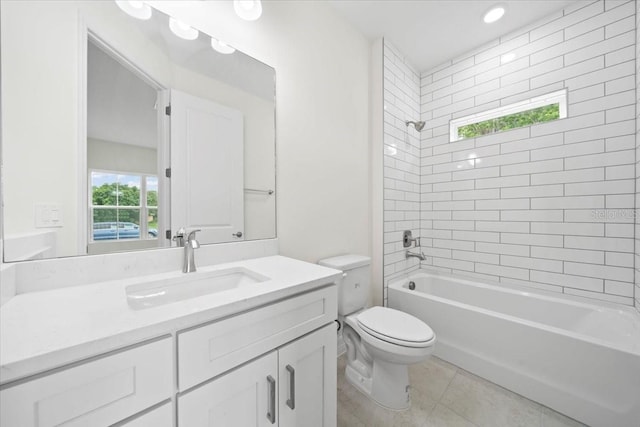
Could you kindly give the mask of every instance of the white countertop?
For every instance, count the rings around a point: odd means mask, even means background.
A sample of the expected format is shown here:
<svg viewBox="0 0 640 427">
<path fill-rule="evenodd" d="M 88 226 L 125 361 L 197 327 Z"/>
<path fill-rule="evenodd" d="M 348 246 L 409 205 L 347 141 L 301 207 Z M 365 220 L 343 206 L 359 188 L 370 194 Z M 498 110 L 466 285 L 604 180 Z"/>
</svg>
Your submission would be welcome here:
<svg viewBox="0 0 640 427">
<path fill-rule="evenodd" d="M 271 256 L 199 268 L 200 273 L 234 267 L 243 267 L 268 277 L 272 280 L 146 309 L 134 310 L 128 306 L 125 288 L 140 281 L 140 277 L 16 295 L 0 308 L 0 383 L 5 383 L 61 366 L 205 322 L 234 314 L 320 287 L 338 280 L 342 276 L 340 271 L 281 256 Z M 158 279 L 183 275 L 181 271 L 159 274 Z"/>
</svg>

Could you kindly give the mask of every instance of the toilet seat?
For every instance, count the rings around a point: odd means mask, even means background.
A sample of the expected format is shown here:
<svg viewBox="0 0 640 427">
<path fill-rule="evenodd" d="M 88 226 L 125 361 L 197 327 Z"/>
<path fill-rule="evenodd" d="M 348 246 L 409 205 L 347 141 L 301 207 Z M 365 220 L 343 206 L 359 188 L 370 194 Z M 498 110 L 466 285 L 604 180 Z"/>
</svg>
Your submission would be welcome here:
<svg viewBox="0 0 640 427">
<path fill-rule="evenodd" d="M 401 311 L 385 307 L 373 307 L 360 313 L 355 317 L 358 325 L 362 331 L 376 338 L 388 343 L 404 347 L 424 348 L 430 346 L 433 342 L 434 338 L 434 334 L 430 327 L 419 319 Z"/>
</svg>

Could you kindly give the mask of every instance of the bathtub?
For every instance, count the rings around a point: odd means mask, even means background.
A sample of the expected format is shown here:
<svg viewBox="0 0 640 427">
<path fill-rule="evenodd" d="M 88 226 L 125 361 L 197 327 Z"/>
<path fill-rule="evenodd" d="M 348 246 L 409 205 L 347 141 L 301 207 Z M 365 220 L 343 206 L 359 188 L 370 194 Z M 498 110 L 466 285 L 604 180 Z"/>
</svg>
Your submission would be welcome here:
<svg viewBox="0 0 640 427">
<path fill-rule="evenodd" d="M 536 292 L 490 284 L 434 273 L 419 271 L 409 277 L 390 282 L 388 290 L 388 306 L 411 314 L 426 322 L 439 337 L 433 354 L 464 369 L 591 426 L 640 427 L 640 316 L 633 308 L 600 305 L 546 292 Z M 409 290 L 409 281 L 415 282 L 415 290 Z"/>
</svg>

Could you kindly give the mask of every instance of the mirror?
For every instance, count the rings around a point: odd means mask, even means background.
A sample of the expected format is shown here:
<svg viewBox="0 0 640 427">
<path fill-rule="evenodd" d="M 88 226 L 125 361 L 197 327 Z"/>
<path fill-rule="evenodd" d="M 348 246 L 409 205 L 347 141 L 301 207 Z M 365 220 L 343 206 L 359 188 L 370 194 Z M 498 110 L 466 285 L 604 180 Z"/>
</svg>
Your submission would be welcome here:
<svg viewBox="0 0 640 427">
<path fill-rule="evenodd" d="M 201 229 L 197 236 L 201 244 L 272 238 L 276 236 L 275 173 L 275 71 L 270 67 L 178 21 L 170 30 L 170 17 L 152 8 L 149 19 L 135 19 L 112 1 L 28 1 L 0 2 L 1 31 L 2 171 L 4 262 L 170 247 L 178 228 Z"/>
</svg>

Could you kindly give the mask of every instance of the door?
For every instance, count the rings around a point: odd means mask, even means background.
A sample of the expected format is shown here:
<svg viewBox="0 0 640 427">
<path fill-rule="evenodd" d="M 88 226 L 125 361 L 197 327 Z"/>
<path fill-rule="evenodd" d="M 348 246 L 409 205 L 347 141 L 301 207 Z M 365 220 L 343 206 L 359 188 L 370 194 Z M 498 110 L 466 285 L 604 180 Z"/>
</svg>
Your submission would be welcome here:
<svg viewBox="0 0 640 427">
<path fill-rule="evenodd" d="M 237 233 L 244 233 L 243 117 L 241 112 L 176 90 L 171 90 L 171 228 L 173 235 L 181 226 L 188 230 L 201 229 L 197 236 L 199 243 L 213 243 L 243 240 Z"/>
<path fill-rule="evenodd" d="M 278 353 L 274 351 L 258 359 L 178 397 L 178 427 L 184 427 L 241 426 L 245 427 L 277 425 L 277 390 L 276 386 Z"/>
<path fill-rule="evenodd" d="M 336 394 L 337 386 L 336 381 L 337 371 L 336 328 L 335 324 L 330 324 L 281 348 L 279 354 L 279 427 L 285 427 L 306 426 L 304 427 L 336 427 Z"/>
</svg>

